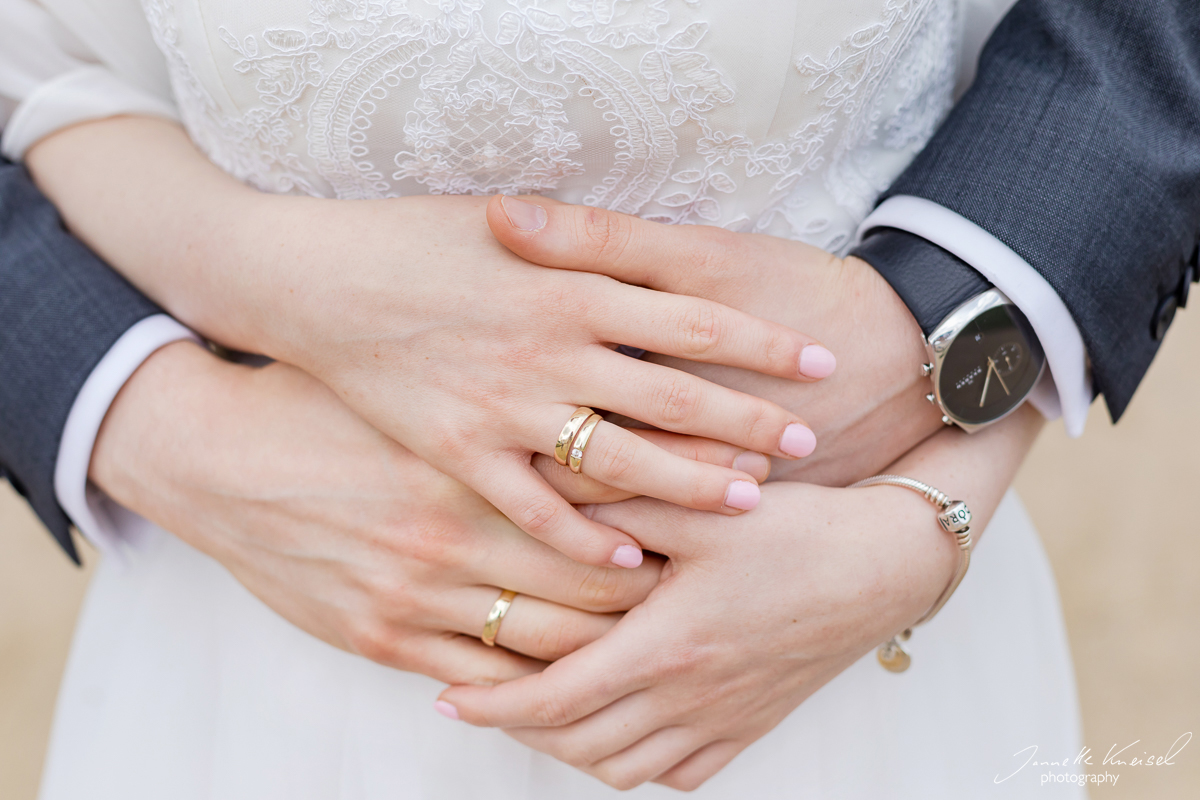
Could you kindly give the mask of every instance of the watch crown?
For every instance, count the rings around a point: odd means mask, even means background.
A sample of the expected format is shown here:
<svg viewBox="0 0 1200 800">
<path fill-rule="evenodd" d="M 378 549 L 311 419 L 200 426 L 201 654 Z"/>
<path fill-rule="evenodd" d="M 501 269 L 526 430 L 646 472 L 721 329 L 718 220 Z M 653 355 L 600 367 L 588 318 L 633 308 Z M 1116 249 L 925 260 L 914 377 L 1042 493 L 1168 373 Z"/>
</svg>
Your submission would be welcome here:
<svg viewBox="0 0 1200 800">
<path fill-rule="evenodd" d="M 925 395 L 925 399 L 932 404 L 936 402 L 936 397 L 934 393 L 930 393 Z"/>
<path fill-rule="evenodd" d="M 942 419 L 943 424 L 948 426 L 953 424 L 953 421 L 947 416 L 943 414 Z"/>
<path fill-rule="evenodd" d="M 927 377 L 932 373 L 934 365 L 931 363 L 923 363 L 921 369 L 923 377 Z"/>
</svg>

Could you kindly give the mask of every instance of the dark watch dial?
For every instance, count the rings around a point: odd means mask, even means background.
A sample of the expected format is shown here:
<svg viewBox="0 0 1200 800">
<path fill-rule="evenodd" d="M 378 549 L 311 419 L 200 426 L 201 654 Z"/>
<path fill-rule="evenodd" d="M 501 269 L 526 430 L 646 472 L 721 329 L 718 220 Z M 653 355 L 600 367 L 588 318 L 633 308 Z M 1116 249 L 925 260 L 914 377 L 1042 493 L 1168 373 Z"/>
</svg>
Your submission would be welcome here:
<svg viewBox="0 0 1200 800">
<path fill-rule="evenodd" d="M 949 345 L 941 365 L 938 390 L 942 404 L 951 415 L 968 424 L 984 424 L 999 419 L 1023 401 L 1040 376 L 1044 361 L 1044 354 L 1025 316 L 1013 305 L 1002 305 L 986 310 L 965 326 Z"/>
</svg>

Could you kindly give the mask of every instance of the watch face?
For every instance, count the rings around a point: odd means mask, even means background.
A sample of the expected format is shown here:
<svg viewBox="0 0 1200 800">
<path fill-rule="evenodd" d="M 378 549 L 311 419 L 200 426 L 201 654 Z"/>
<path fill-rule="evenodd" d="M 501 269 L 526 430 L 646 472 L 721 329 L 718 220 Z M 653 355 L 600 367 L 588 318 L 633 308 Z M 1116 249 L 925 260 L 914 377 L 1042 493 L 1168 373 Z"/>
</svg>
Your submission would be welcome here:
<svg viewBox="0 0 1200 800">
<path fill-rule="evenodd" d="M 1038 379 L 1044 362 L 1044 354 L 1026 318 L 1014 305 L 1002 305 L 986 310 L 964 327 L 949 346 L 939 369 L 939 393 L 943 406 L 951 415 L 968 424 L 984 424 L 1002 417 L 1023 401 Z"/>
</svg>

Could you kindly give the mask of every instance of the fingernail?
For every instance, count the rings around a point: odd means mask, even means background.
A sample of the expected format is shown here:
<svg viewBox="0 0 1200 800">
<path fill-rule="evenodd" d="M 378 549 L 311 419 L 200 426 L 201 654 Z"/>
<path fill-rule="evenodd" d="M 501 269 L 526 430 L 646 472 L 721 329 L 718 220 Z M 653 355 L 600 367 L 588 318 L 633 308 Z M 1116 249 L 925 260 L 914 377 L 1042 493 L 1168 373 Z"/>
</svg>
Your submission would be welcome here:
<svg viewBox="0 0 1200 800">
<path fill-rule="evenodd" d="M 617 548 L 611 559 L 611 563 L 617 566 L 631 569 L 640 566 L 643 560 L 643 552 L 638 548 L 628 545 L 624 545 Z"/>
<path fill-rule="evenodd" d="M 732 508 L 747 511 L 751 510 L 757 506 L 761 497 L 761 493 L 757 484 L 746 481 L 734 481 L 729 485 L 725 498 L 725 506 Z"/>
<path fill-rule="evenodd" d="M 816 446 L 816 437 L 812 430 L 801 424 L 795 423 L 787 426 L 780 442 L 780 450 L 785 453 L 794 457 L 801 458 L 806 457 L 814 451 Z"/>
<path fill-rule="evenodd" d="M 764 454 L 752 451 L 746 451 L 737 456 L 733 464 L 734 469 L 747 473 L 761 482 L 769 476 L 771 466 L 770 459 Z"/>
<path fill-rule="evenodd" d="M 836 367 L 836 358 L 832 352 L 820 345 L 809 345 L 803 348 L 799 360 L 799 372 L 804 376 L 815 379 L 823 379 L 833 373 Z"/>
<path fill-rule="evenodd" d="M 500 202 L 511 224 L 519 230 L 533 232 L 543 228 L 547 220 L 546 212 L 541 206 L 517 200 L 506 196 L 502 196 Z"/>
<path fill-rule="evenodd" d="M 459 719 L 459 715 L 455 706 L 445 701 L 438 700 L 434 704 L 434 709 L 442 715 L 450 719 L 457 720 Z"/>
</svg>

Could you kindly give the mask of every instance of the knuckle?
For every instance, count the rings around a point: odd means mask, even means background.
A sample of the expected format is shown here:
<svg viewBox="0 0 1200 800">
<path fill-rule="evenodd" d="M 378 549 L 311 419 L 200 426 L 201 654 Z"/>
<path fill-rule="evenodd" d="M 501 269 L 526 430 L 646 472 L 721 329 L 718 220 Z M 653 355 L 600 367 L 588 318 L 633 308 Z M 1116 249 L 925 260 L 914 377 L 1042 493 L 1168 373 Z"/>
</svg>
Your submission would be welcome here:
<svg viewBox="0 0 1200 800">
<path fill-rule="evenodd" d="M 627 219 L 621 215 L 601 209 L 589 207 L 583 213 L 582 220 L 583 244 L 596 260 L 608 262 L 619 259 L 629 245 L 631 234 L 631 228 Z"/>
<path fill-rule="evenodd" d="M 369 660 L 380 664 L 391 665 L 395 664 L 397 656 L 396 649 L 396 639 L 392 632 L 387 626 L 380 624 L 361 624 L 346 634 L 347 645 L 353 652 Z"/>
<path fill-rule="evenodd" d="M 695 358 L 709 355 L 720 345 L 726 326 L 724 316 L 713 303 L 690 303 L 676 316 L 675 327 L 681 356 Z"/>
<path fill-rule="evenodd" d="M 514 520 L 523 529 L 532 534 L 547 532 L 554 529 L 561 516 L 561 508 L 552 498 L 544 496 L 531 498 L 516 510 Z"/>
<path fill-rule="evenodd" d="M 748 405 L 742 423 L 745 443 L 752 449 L 762 452 L 769 452 L 778 448 L 779 442 L 779 434 L 776 414 L 773 407 L 766 401 L 757 398 L 747 397 Z"/>
<path fill-rule="evenodd" d="M 571 723 L 575 718 L 573 711 L 574 705 L 567 697 L 556 691 L 548 691 L 535 701 L 532 710 L 532 717 L 537 724 L 548 727 L 558 727 Z"/>
<path fill-rule="evenodd" d="M 576 601 L 582 610 L 598 612 L 607 612 L 625 610 L 625 585 L 624 574 L 607 567 L 591 567 L 585 572 L 576 592 Z"/>
<path fill-rule="evenodd" d="M 655 404 L 659 411 L 661 420 L 668 425 L 680 426 L 690 421 L 696 413 L 699 402 L 696 380 L 682 373 L 675 373 L 662 380 L 656 391 Z"/>
<path fill-rule="evenodd" d="M 672 647 L 664 649 L 658 654 L 652 669 L 654 676 L 661 681 L 671 681 L 681 679 L 690 673 L 697 667 L 703 656 L 702 650 L 699 646 L 691 644 L 677 644 Z"/>
<path fill-rule="evenodd" d="M 637 443 L 627 435 L 623 435 L 607 444 L 597 455 L 599 474 L 608 481 L 618 481 L 627 476 L 636 464 Z"/>
<path fill-rule="evenodd" d="M 622 767 L 606 765 L 599 765 L 594 772 L 595 776 L 608 785 L 620 791 L 630 791 L 644 783 L 645 779 L 627 767 Z"/>
</svg>

